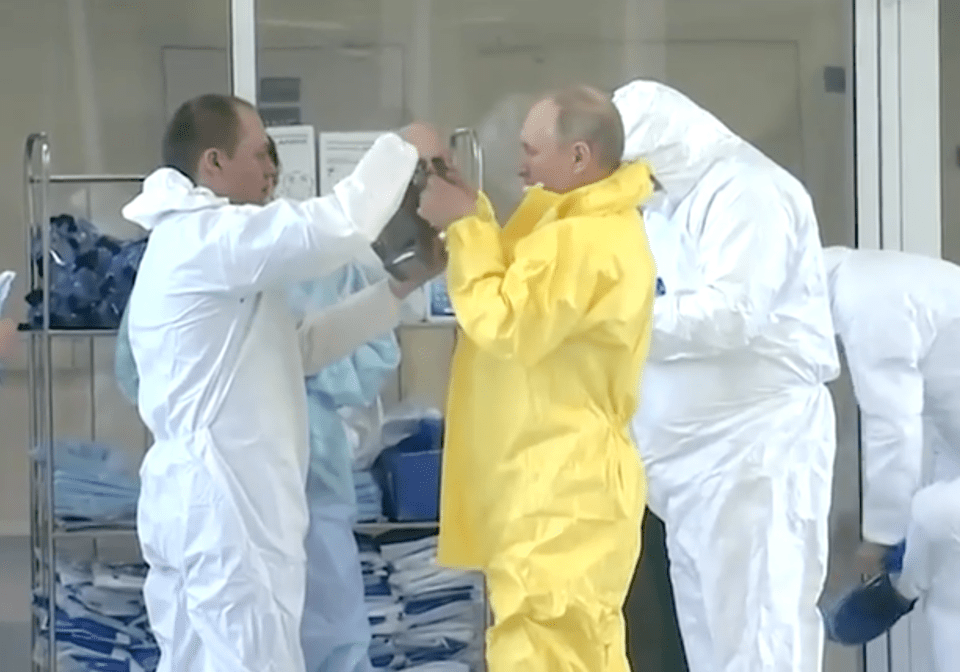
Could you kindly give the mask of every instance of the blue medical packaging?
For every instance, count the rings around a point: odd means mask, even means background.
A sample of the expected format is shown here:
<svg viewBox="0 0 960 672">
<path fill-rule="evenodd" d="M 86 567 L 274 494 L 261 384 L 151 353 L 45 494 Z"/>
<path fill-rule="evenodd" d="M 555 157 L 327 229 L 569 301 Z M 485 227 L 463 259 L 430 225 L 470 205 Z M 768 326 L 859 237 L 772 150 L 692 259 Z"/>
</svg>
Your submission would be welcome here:
<svg viewBox="0 0 960 672">
<path fill-rule="evenodd" d="M 384 495 L 384 513 L 393 522 L 437 521 L 439 516 L 441 447 L 443 428 L 442 420 L 422 419 L 416 433 L 392 447 L 386 448 L 379 457 L 373 469 Z"/>
</svg>

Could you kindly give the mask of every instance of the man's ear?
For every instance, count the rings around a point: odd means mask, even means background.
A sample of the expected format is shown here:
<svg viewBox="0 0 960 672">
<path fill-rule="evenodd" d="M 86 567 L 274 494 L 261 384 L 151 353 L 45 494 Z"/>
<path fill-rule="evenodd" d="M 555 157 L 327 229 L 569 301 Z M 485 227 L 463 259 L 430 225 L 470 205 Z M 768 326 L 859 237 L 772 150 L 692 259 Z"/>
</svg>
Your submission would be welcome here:
<svg viewBox="0 0 960 672">
<path fill-rule="evenodd" d="M 222 169 L 221 162 L 221 154 L 219 150 L 215 148 L 209 148 L 202 153 L 199 162 L 200 172 L 206 171 L 211 172 L 218 172 Z"/>
<path fill-rule="evenodd" d="M 583 171 L 591 162 L 592 156 L 592 152 L 588 143 L 583 141 L 576 141 L 572 147 L 574 167 L 574 172 L 578 173 Z"/>
</svg>

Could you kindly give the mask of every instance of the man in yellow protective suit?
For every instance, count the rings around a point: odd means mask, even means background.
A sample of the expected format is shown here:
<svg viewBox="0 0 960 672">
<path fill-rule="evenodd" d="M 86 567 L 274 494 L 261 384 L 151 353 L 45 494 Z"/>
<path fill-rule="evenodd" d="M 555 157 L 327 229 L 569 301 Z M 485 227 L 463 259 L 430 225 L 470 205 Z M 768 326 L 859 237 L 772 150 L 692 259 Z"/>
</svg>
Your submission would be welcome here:
<svg viewBox="0 0 960 672">
<path fill-rule="evenodd" d="M 439 562 L 449 566 L 480 569 L 486 574 L 495 621 L 488 634 L 487 660 L 491 672 L 628 672 L 622 608 L 640 551 L 641 516 L 645 505 L 645 478 L 628 426 L 636 407 L 641 370 L 648 351 L 655 286 L 654 264 L 638 208 L 652 193 L 651 175 L 643 164 L 620 164 L 624 138 L 621 120 L 609 97 L 589 87 L 574 87 L 545 98 L 531 108 L 522 132 L 522 177 L 530 188 L 502 231 L 485 196 L 478 196 L 459 181 L 431 177 L 421 199 L 420 214 L 437 229 L 445 230 L 449 257 L 448 289 L 460 329 L 449 392 L 442 482 Z"/>
</svg>

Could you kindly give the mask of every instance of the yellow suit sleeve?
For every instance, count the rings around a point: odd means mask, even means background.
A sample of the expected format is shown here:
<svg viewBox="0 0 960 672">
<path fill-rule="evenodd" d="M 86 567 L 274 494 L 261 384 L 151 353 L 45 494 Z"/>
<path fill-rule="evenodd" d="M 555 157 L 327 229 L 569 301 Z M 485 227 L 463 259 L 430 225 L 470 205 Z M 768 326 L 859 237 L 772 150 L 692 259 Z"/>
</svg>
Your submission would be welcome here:
<svg viewBox="0 0 960 672">
<path fill-rule="evenodd" d="M 562 220 L 547 225 L 531 233 L 518 243 L 514 251 L 513 262 L 507 265 L 500 228 L 490 215 L 481 208 L 481 214 L 458 221 L 448 229 L 447 244 L 449 259 L 447 274 L 449 295 L 460 326 L 466 335 L 481 349 L 503 359 L 515 359 L 527 365 L 535 364 L 555 349 L 580 326 L 591 304 L 597 272 L 589 263 L 588 241 L 576 233 L 583 225 L 572 220 Z"/>
</svg>

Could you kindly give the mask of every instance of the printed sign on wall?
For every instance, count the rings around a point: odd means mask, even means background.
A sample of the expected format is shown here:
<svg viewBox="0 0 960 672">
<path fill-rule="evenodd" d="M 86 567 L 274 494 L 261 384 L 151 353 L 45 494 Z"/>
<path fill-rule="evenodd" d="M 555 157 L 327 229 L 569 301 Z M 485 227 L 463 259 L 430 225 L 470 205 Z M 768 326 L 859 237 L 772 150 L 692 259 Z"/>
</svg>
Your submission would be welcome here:
<svg viewBox="0 0 960 672">
<path fill-rule="evenodd" d="M 280 165 L 276 197 L 299 201 L 317 196 L 317 164 L 314 127 L 307 125 L 275 126 L 267 128 L 267 132 L 276 142 Z"/>
<path fill-rule="evenodd" d="M 335 184 L 350 175 L 363 156 L 372 146 L 377 138 L 384 133 L 377 131 L 372 132 L 328 132 L 320 134 L 320 194 L 325 195 L 331 192 Z"/>
</svg>

